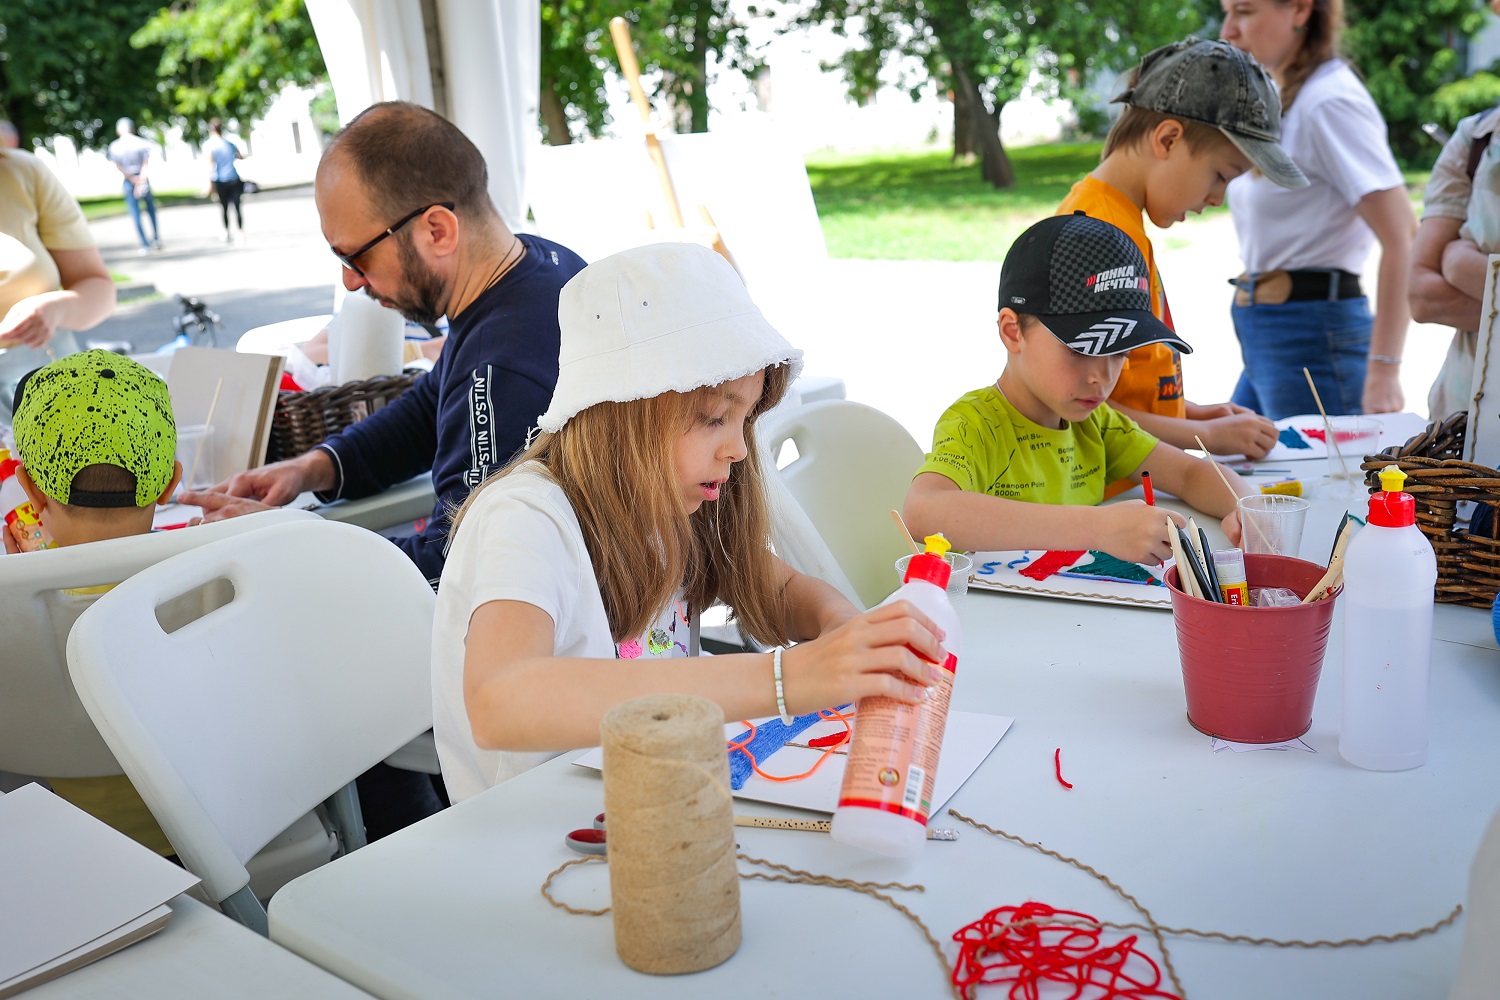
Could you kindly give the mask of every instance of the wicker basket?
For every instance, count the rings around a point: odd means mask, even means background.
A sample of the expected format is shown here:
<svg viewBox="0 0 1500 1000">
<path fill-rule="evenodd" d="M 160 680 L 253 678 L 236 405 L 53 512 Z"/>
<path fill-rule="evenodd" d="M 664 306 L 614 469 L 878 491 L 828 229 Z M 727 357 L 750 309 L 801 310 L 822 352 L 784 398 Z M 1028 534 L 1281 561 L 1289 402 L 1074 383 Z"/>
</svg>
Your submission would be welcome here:
<svg viewBox="0 0 1500 1000">
<path fill-rule="evenodd" d="M 1436 601 L 1489 608 L 1500 590 L 1500 540 L 1494 536 L 1499 517 L 1488 517 L 1489 529 L 1480 535 L 1456 526 L 1458 504 L 1467 501 L 1489 506 L 1493 515 L 1500 504 L 1500 471 L 1461 460 L 1468 414 L 1461 412 L 1431 426 L 1405 444 L 1366 458 L 1361 466 L 1372 491 L 1379 488 L 1378 471 L 1393 462 L 1408 476 L 1403 489 L 1415 498 L 1417 525 L 1433 545 L 1438 565 Z"/>
<path fill-rule="evenodd" d="M 280 391 L 273 416 L 266 462 L 273 462 L 301 455 L 350 425 L 363 419 L 397 397 L 412 385 L 420 371 L 408 371 L 396 376 L 385 375 L 307 391 Z"/>
</svg>

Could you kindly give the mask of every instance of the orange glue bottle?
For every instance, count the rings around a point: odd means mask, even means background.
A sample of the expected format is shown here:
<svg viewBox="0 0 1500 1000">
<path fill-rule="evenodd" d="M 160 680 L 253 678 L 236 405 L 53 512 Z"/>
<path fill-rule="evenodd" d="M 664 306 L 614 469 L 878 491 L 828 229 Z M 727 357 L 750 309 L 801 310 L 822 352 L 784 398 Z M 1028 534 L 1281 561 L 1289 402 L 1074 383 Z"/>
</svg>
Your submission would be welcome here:
<svg viewBox="0 0 1500 1000">
<path fill-rule="evenodd" d="M 961 643 L 960 622 L 945 592 L 952 568 L 943 557 L 951 546 L 941 534 L 926 537 L 926 551 L 910 559 L 902 586 L 882 604 L 906 600 L 923 612 L 945 632 L 943 678 L 929 689 L 925 701 L 914 704 L 883 696 L 865 697 L 857 703 L 853 735 L 837 807 L 831 825 L 831 837 L 843 843 L 892 857 L 913 857 L 923 845 Z"/>
</svg>

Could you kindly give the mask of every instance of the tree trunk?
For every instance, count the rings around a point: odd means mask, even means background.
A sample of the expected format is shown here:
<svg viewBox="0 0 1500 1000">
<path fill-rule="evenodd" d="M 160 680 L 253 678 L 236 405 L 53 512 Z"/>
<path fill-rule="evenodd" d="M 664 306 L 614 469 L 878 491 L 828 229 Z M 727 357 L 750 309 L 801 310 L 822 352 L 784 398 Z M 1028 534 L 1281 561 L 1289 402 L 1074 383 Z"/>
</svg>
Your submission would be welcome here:
<svg viewBox="0 0 1500 1000">
<path fill-rule="evenodd" d="M 709 20 L 711 13 L 709 4 L 699 4 L 693 30 L 693 55 L 692 74 L 688 96 L 691 115 L 690 130 L 695 133 L 708 132 L 709 99 L 707 93 L 707 52 L 709 45 Z"/>
<path fill-rule="evenodd" d="M 989 111 L 977 86 L 971 79 L 966 67 L 959 61 L 953 60 L 955 99 L 955 110 L 960 106 L 956 95 L 961 91 L 966 93 L 964 101 L 968 108 L 969 135 L 981 156 L 981 173 L 984 180 L 999 189 L 1012 187 L 1015 183 L 1014 171 L 999 135 L 1000 108 Z"/>
<path fill-rule="evenodd" d="M 549 145 L 564 145 L 572 142 L 570 129 L 564 106 L 556 91 L 555 82 L 545 77 L 541 82 L 540 97 L 540 114 L 547 133 L 546 138 Z"/>
<path fill-rule="evenodd" d="M 973 134 L 973 122 L 970 104 L 972 98 L 969 89 L 955 85 L 951 91 L 953 112 L 953 158 L 955 162 L 972 158 L 976 152 Z"/>
</svg>

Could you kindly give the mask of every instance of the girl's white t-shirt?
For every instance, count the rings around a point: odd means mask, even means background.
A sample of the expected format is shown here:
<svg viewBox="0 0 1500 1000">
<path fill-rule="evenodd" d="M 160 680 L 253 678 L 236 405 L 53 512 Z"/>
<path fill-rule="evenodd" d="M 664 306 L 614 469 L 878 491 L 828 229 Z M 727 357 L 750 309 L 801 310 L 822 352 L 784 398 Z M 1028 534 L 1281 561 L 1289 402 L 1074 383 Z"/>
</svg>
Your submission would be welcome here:
<svg viewBox="0 0 1500 1000">
<path fill-rule="evenodd" d="M 1240 176 L 1229 184 L 1228 200 L 1239 239 L 1241 260 L 1248 272 L 1334 268 L 1361 274 L 1376 236 L 1354 210 L 1360 199 L 1373 192 L 1401 187 L 1404 181 L 1389 147 L 1387 128 L 1371 96 L 1347 63 L 1336 58 L 1319 66 L 1308 78 L 1283 121 L 1281 145 L 1312 182 L 1304 189 L 1284 189 L 1254 172 Z"/>
<path fill-rule="evenodd" d="M 529 463 L 482 490 L 453 536 L 438 592 L 432 648 L 434 735 L 446 788 L 456 803 L 550 759 L 555 753 L 482 750 L 475 744 L 464 700 L 463 681 L 466 632 L 474 611 L 490 601 L 513 600 L 530 604 L 547 613 L 554 623 L 554 655 L 562 657 L 619 658 L 686 656 L 689 652 L 691 616 L 683 600 L 674 602 L 642 637 L 616 645 L 612 640 L 600 591 L 580 526 L 564 492 L 537 463 Z"/>
</svg>

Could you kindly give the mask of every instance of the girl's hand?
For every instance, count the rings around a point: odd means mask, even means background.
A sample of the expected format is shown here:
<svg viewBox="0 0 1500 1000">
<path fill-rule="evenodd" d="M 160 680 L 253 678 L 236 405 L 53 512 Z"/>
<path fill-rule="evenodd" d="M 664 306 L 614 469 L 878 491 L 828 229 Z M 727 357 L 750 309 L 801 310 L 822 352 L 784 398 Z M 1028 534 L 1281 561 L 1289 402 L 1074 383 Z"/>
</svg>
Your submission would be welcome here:
<svg viewBox="0 0 1500 1000">
<path fill-rule="evenodd" d="M 927 688 L 943 679 L 943 671 L 936 665 L 946 659 L 937 625 L 908 602 L 902 600 L 855 617 L 820 638 L 788 649 L 782 656 L 785 699 L 790 713 L 803 714 L 873 695 L 884 695 L 915 704 L 925 699 Z"/>
<path fill-rule="evenodd" d="M 1229 542 L 1231 547 L 1242 548 L 1243 530 L 1238 509 L 1222 518 L 1221 526 Z"/>
<path fill-rule="evenodd" d="M 1265 457 L 1277 442 L 1278 431 L 1272 421 L 1251 411 L 1222 416 L 1205 422 L 1200 435 L 1212 453 L 1225 455 L 1242 454 L 1251 460 L 1258 460 Z"/>
<path fill-rule="evenodd" d="M 1186 520 L 1180 514 L 1136 500 L 1130 500 L 1109 504 L 1095 509 L 1104 520 L 1097 547 L 1115 557 L 1130 562 L 1155 564 L 1173 556 L 1166 525 L 1168 517 L 1179 527 L 1186 526 Z"/>
<path fill-rule="evenodd" d="M 1400 412 L 1404 405 L 1404 396 L 1400 381 L 1400 370 L 1398 366 L 1372 361 L 1368 366 L 1362 394 L 1362 409 L 1364 413 Z"/>
</svg>

